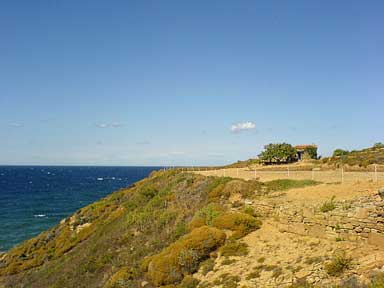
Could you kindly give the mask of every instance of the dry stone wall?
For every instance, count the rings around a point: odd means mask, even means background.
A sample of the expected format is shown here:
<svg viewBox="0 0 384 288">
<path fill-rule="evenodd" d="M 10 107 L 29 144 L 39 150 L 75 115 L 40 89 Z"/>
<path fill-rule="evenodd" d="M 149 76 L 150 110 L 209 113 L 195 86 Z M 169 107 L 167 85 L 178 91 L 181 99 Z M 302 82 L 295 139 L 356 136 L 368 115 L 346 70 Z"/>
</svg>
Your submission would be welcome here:
<svg viewBox="0 0 384 288">
<path fill-rule="evenodd" d="M 372 195 L 368 196 L 362 196 L 353 200 L 340 202 L 335 201 L 336 208 L 328 212 L 320 212 L 320 206 L 303 205 L 298 206 L 293 203 L 255 203 L 255 207 L 259 213 L 265 216 L 273 216 L 278 222 L 282 231 L 321 238 L 330 238 L 336 241 L 365 241 L 370 244 L 379 246 L 384 248 L 384 200 L 378 195 Z"/>
</svg>

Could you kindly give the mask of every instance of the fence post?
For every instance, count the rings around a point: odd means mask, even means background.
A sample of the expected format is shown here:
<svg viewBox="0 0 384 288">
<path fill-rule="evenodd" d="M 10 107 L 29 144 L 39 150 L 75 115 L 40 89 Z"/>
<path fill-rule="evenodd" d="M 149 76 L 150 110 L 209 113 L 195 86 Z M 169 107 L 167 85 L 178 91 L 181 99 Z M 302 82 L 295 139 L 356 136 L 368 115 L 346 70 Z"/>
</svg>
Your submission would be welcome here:
<svg viewBox="0 0 384 288">
<path fill-rule="evenodd" d="M 344 183 L 344 169 L 342 166 L 341 171 L 342 183 Z"/>
<path fill-rule="evenodd" d="M 375 182 L 378 182 L 378 178 L 377 169 L 377 164 L 375 164 L 375 175 L 374 179 L 375 177 Z"/>
</svg>

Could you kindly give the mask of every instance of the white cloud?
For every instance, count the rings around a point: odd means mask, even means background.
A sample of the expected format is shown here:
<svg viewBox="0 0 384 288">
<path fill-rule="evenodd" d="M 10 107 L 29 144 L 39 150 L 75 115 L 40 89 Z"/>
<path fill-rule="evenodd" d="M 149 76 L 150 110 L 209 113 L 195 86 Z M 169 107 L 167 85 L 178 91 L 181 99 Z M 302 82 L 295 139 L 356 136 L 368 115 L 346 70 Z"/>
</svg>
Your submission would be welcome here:
<svg viewBox="0 0 384 288">
<path fill-rule="evenodd" d="M 123 126 L 122 123 L 118 122 L 112 122 L 110 125 L 110 127 L 114 128 L 118 128 Z"/>
<path fill-rule="evenodd" d="M 247 122 L 239 122 L 232 125 L 231 126 L 230 128 L 231 132 L 236 133 L 244 131 L 251 130 L 255 129 L 256 127 L 255 123 L 254 123 L 250 121 L 245 121 Z"/>
<path fill-rule="evenodd" d="M 13 122 L 15 123 L 11 123 L 10 126 L 12 127 L 21 128 L 19 127 L 24 127 L 24 124 L 19 122 Z"/>
<path fill-rule="evenodd" d="M 110 123 L 96 123 L 95 126 L 99 128 L 118 128 L 123 126 L 122 123 L 117 122 L 114 122 Z"/>
</svg>

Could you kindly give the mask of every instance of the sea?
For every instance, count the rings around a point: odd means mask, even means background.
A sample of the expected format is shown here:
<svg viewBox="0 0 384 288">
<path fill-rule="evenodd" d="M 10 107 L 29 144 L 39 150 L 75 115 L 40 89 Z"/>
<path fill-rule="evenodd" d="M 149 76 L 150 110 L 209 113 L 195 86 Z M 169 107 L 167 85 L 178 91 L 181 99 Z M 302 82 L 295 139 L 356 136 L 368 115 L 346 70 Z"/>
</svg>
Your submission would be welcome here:
<svg viewBox="0 0 384 288">
<path fill-rule="evenodd" d="M 135 182 L 148 176 L 152 171 L 161 169 L 164 167 L 106 167 L 94 166 L 90 167 L 80 166 L 71 167 L 67 166 L 0 166 L 0 251 L 6 251 L 22 241 L 33 237 L 55 225 L 78 209 L 102 198 L 114 191 L 128 186 Z"/>
</svg>

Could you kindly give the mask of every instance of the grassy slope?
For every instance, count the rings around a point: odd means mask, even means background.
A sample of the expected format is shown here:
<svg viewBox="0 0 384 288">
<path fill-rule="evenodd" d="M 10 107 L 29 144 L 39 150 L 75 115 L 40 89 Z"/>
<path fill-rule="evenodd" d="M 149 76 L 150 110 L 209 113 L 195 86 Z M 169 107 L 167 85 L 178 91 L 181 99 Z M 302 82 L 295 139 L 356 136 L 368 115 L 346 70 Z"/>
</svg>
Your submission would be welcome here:
<svg viewBox="0 0 384 288">
<path fill-rule="evenodd" d="M 201 208 L 209 202 L 208 194 L 219 186 L 223 188 L 226 182 L 231 182 L 229 178 L 210 178 L 193 174 L 185 174 L 169 171 L 152 173 L 152 176 L 137 183 L 133 187 L 116 192 L 107 197 L 80 210 L 57 226 L 24 243 L 12 249 L 0 263 L 0 275 L 2 283 L 8 287 L 136 287 L 140 281 L 148 280 L 140 268 L 141 262 L 145 256 L 156 254 L 188 232 L 188 224 L 197 210 Z M 123 278 L 123 286 L 111 284 L 114 277 Z M 246 184 L 248 188 L 260 187 Z"/>
<path fill-rule="evenodd" d="M 374 164 L 384 165 L 384 148 L 374 147 L 370 147 L 372 148 L 368 148 L 356 151 L 352 151 L 345 156 L 337 157 L 331 157 L 322 159 L 322 162 L 331 165 L 336 166 L 345 165 L 365 167 L 369 165 Z"/>
<path fill-rule="evenodd" d="M 206 203 L 209 189 L 214 180 L 197 175 L 185 174 L 174 175 L 170 172 L 163 173 L 157 172 L 148 179 L 139 182 L 132 188 L 119 191 L 112 194 L 104 199 L 82 209 L 75 214 L 65 222 L 31 240 L 27 241 L 10 251 L 5 259 L 5 263 L 0 263 L 0 274 L 7 275 L 3 280 L 6 286 L 15 287 L 22 287 L 22 283 L 28 287 L 102 287 L 112 275 L 122 267 L 128 267 L 128 273 L 135 283 L 144 278 L 139 268 L 140 260 L 145 256 L 158 252 L 184 234 L 186 230 L 186 224 L 192 217 L 195 211 Z M 82 223 L 93 223 L 78 233 L 70 230 L 75 229 Z M 24 272 L 34 266 L 38 266 L 45 262 L 43 266 Z M 19 274 L 9 275 L 16 272 Z"/>
<path fill-rule="evenodd" d="M 221 235 L 220 229 L 233 231 L 233 242 L 260 226 L 257 218 L 241 212 L 232 213 L 227 199 L 234 193 L 240 194 L 243 198 L 250 198 L 273 191 L 301 185 L 311 185 L 316 183 L 289 183 L 273 182 L 264 184 L 254 181 L 245 181 L 237 179 L 206 177 L 200 175 L 168 171 L 154 173 L 148 178 L 137 183 L 132 187 L 118 191 L 101 200 L 83 208 L 57 226 L 19 245 L 7 253 L 6 257 L 0 260 L 0 287 L 75 287 L 140 287 L 141 280 L 156 283 L 165 283 L 163 279 L 155 278 L 143 271 L 159 265 L 172 266 L 186 275 L 192 273 L 199 263 L 210 256 L 208 252 L 222 244 L 222 238 L 216 243 L 211 243 L 211 247 L 202 246 L 197 242 L 195 228 L 208 233 Z M 197 259 L 193 259 L 192 271 L 185 271 L 185 266 L 179 266 L 181 257 L 185 257 L 188 252 L 200 251 Z M 178 247 L 180 255 L 172 255 L 175 249 L 166 247 Z M 150 255 L 154 260 L 143 265 Z"/>
</svg>

